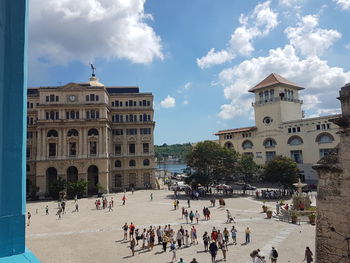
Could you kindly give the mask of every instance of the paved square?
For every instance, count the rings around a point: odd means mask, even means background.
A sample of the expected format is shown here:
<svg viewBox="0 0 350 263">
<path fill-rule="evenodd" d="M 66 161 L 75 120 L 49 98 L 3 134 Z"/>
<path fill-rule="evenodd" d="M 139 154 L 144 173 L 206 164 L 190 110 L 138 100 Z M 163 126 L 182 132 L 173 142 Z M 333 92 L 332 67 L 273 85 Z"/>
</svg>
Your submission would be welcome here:
<svg viewBox="0 0 350 263">
<path fill-rule="evenodd" d="M 167 190 L 144 190 L 137 191 L 132 195 L 130 191 L 126 193 L 127 200 L 125 206 L 121 205 L 122 193 L 108 195 L 108 199 L 114 198 L 114 210 L 108 213 L 108 209 L 96 211 L 94 203 L 96 198 L 87 198 L 78 200 L 80 212 L 72 212 L 75 208 L 74 201 L 68 201 L 66 212 L 60 221 L 56 215 L 57 209 L 57 202 L 40 202 L 27 204 L 27 209 L 32 215 L 30 226 L 27 227 L 27 245 L 43 263 L 98 262 L 105 263 L 126 262 L 171 262 L 172 253 L 168 252 L 162 253 L 161 246 L 155 246 L 153 251 L 141 250 L 137 245 L 135 256 L 131 258 L 131 251 L 128 243 L 122 242 L 123 234 L 122 227 L 125 222 L 133 222 L 140 231 L 145 227 L 171 224 L 175 232 L 182 226 L 190 231 L 190 225 L 185 223 L 185 219 L 181 219 L 181 206 L 187 207 L 186 199 L 180 199 L 180 210 L 173 211 L 173 205 L 172 192 Z M 315 227 L 305 223 L 300 226 L 277 221 L 273 219 L 265 219 L 265 214 L 261 213 L 262 209 L 262 203 L 251 198 L 225 198 L 226 206 L 235 218 L 235 225 L 238 230 L 237 237 L 238 245 L 232 245 L 231 240 L 228 249 L 227 262 L 244 263 L 251 262 L 249 255 L 252 250 L 259 248 L 263 254 L 268 254 L 272 246 L 276 247 L 279 253 L 278 262 L 288 263 L 301 262 L 304 258 L 304 250 L 307 245 L 314 251 L 315 235 Z M 183 257 L 185 262 L 188 263 L 195 257 L 199 263 L 211 262 L 210 254 L 204 252 L 202 237 L 205 230 L 210 234 L 213 226 L 222 231 L 226 226 L 229 230 L 233 224 L 226 224 L 226 211 L 217 207 L 211 208 L 211 220 L 203 221 L 202 208 L 210 205 L 209 200 L 193 200 L 188 210 L 198 210 L 201 216 L 200 223 L 196 225 L 198 236 L 199 244 L 188 248 L 182 248 L 177 251 L 177 258 Z M 244 230 L 248 225 L 251 230 L 251 243 L 247 245 L 241 245 L 245 240 Z M 49 206 L 49 215 L 45 215 L 45 205 Z M 217 258 L 219 262 L 223 257 L 219 250 Z M 150 193 L 153 193 L 153 201 L 150 201 Z M 274 208 L 274 202 L 266 203 Z"/>
</svg>

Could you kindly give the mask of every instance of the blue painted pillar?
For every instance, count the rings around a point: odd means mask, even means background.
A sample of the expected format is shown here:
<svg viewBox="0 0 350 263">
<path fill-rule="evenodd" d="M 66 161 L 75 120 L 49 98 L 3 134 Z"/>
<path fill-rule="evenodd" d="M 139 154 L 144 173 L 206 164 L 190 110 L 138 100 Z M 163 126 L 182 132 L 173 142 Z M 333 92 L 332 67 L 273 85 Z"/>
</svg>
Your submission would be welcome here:
<svg viewBox="0 0 350 263">
<path fill-rule="evenodd" d="M 26 101 L 27 79 L 27 0 L 0 0 L 0 262 L 37 262 L 25 248 L 25 205 L 26 161 L 25 157 L 26 143 Z"/>
</svg>

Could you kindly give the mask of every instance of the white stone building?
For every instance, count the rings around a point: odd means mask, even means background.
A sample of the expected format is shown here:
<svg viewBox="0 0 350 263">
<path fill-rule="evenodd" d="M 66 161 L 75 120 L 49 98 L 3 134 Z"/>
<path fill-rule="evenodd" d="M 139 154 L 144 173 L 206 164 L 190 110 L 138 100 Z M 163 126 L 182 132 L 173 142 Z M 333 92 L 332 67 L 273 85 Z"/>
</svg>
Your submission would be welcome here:
<svg viewBox="0 0 350 263">
<path fill-rule="evenodd" d="M 301 106 L 302 102 L 299 96 L 299 91 L 303 90 L 304 88 L 278 75 L 279 74 L 271 74 L 258 84 L 248 91 L 255 94 L 255 101 L 253 104 L 255 115 L 255 126 L 218 131 L 216 134 L 219 138 L 220 145 L 230 148 L 232 147 L 241 154 L 250 154 L 258 164 L 263 164 L 279 155 L 290 157 L 298 163 L 301 178 L 306 182 L 312 184 L 317 183 L 318 179 L 317 173 L 312 169 L 312 165 L 325 155 L 339 143 L 339 136 L 337 135 L 338 127 L 328 120 L 336 117 L 339 115 L 326 116 L 314 118 L 304 118 Z"/>
<path fill-rule="evenodd" d="M 97 184 L 103 187 L 105 193 L 112 192 L 132 186 L 136 188 L 155 187 L 155 171 L 153 138 L 155 123 L 153 119 L 153 95 L 149 93 L 140 93 L 138 87 L 106 87 L 97 80 L 93 75 L 87 83 L 71 83 L 61 86 L 32 88 L 28 89 L 27 138 L 27 177 L 35 185 L 40 187 L 39 194 L 44 195 L 48 193 L 48 186 L 59 177 L 72 181 L 83 179 L 88 180 L 88 193 L 93 194 L 97 192 Z"/>
</svg>

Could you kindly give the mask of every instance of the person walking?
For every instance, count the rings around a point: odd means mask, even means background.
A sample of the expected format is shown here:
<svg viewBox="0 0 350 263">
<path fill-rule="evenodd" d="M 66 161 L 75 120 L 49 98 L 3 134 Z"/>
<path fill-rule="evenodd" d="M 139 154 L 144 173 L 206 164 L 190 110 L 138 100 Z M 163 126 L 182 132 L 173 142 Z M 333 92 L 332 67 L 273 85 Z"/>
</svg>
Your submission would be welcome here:
<svg viewBox="0 0 350 263">
<path fill-rule="evenodd" d="M 227 215 L 227 219 L 226 223 L 231 223 L 233 220 L 232 216 L 229 210 L 227 209 L 226 208 Z"/>
<path fill-rule="evenodd" d="M 189 235 L 188 230 L 185 230 L 184 239 L 185 239 L 185 243 L 186 247 L 189 247 Z"/>
<path fill-rule="evenodd" d="M 58 214 L 58 219 L 61 219 L 62 209 L 63 208 L 59 208 L 56 214 L 57 216 Z"/>
<path fill-rule="evenodd" d="M 190 203 L 190 199 L 188 197 L 187 202 L 188 208 L 192 207 L 191 206 Z"/>
<path fill-rule="evenodd" d="M 31 225 L 30 224 L 31 214 L 29 211 L 27 214 L 27 226 Z"/>
<path fill-rule="evenodd" d="M 191 225 L 193 223 L 194 215 L 193 211 L 191 210 L 189 214 L 189 218 L 191 222 Z"/>
<path fill-rule="evenodd" d="M 132 237 L 132 240 L 130 242 L 130 248 L 132 252 L 132 256 L 134 256 L 135 249 L 134 251 L 135 248 L 135 244 L 136 244 L 134 237 Z"/>
<path fill-rule="evenodd" d="M 173 202 L 174 210 L 176 210 L 177 204 L 176 198 Z"/>
<path fill-rule="evenodd" d="M 131 224 L 129 226 L 129 235 L 130 241 L 132 239 L 134 235 L 135 226 L 131 221 Z"/>
<path fill-rule="evenodd" d="M 250 236 L 251 232 L 248 226 L 245 231 L 245 234 L 246 244 L 250 243 Z"/>
<path fill-rule="evenodd" d="M 223 260 L 226 261 L 226 255 L 228 250 L 227 243 L 225 242 L 223 242 L 220 247 L 222 251 L 223 255 Z"/>
<path fill-rule="evenodd" d="M 186 224 L 188 224 L 188 219 L 189 215 L 187 210 L 185 210 L 184 215 L 186 219 Z"/>
<path fill-rule="evenodd" d="M 124 232 L 123 239 L 123 240 L 127 240 L 127 237 L 128 225 L 129 224 L 125 223 L 122 228 Z"/>
<path fill-rule="evenodd" d="M 74 212 L 79 212 L 79 205 L 76 201 L 75 205 L 75 209 Z"/>
<path fill-rule="evenodd" d="M 231 235 L 233 242 L 234 245 L 237 245 L 237 240 L 236 239 L 237 235 L 237 231 L 234 226 L 232 226 L 231 231 Z"/>
<path fill-rule="evenodd" d="M 191 244 L 192 242 L 195 246 L 197 244 L 198 246 L 197 232 L 196 228 L 193 226 L 192 225 L 191 232 Z"/>
<path fill-rule="evenodd" d="M 164 252 L 166 252 L 167 244 L 169 241 L 168 237 L 164 234 L 163 233 L 162 242 L 162 247 Z"/>
<path fill-rule="evenodd" d="M 126 196 L 124 195 L 123 194 L 122 201 L 122 205 L 125 205 L 126 200 Z"/>
<path fill-rule="evenodd" d="M 218 248 L 215 241 L 212 241 L 209 247 L 209 250 L 211 255 L 212 263 L 214 263 L 215 262 L 218 249 Z"/>
<path fill-rule="evenodd" d="M 109 204 L 108 209 L 109 207 L 109 212 L 112 211 L 113 211 L 112 206 L 112 201 L 110 201 Z"/>
<path fill-rule="evenodd" d="M 207 250 L 208 252 L 210 238 L 207 232 L 205 232 L 202 238 L 203 238 L 204 248 L 205 253 Z"/>
<path fill-rule="evenodd" d="M 198 211 L 199 210 L 196 210 L 195 215 L 196 221 L 198 226 L 200 215 Z"/>
<path fill-rule="evenodd" d="M 158 244 L 161 244 L 162 243 L 163 233 L 163 229 L 162 231 L 161 226 L 159 226 L 156 232 L 158 240 Z"/>
<path fill-rule="evenodd" d="M 172 252 L 172 262 L 176 261 L 176 249 L 177 251 L 176 247 L 175 243 L 176 245 L 175 241 L 173 241 L 170 247 L 170 251 Z"/>
<path fill-rule="evenodd" d="M 226 227 L 225 227 L 223 231 L 223 232 L 224 241 L 227 245 L 229 241 L 229 232 Z"/>
<path fill-rule="evenodd" d="M 260 257 L 259 253 L 260 251 L 260 249 L 255 249 L 257 250 L 253 250 L 250 254 L 251 259 L 252 257 L 253 262 L 255 262 L 255 259 Z"/>
<path fill-rule="evenodd" d="M 151 193 L 150 196 L 150 201 L 154 200 L 153 199 L 153 193 Z"/>
<path fill-rule="evenodd" d="M 181 248 L 183 235 L 182 234 L 180 230 L 179 229 L 176 236 L 177 244 L 178 242 L 178 247 Z"/>
<path fill-rule="evenodd" d="M 305 256 L 304 261 L 306 260 L 307 263 L 311 263 L 313 260 L 313 254 L 308 246 L 307 246 L 305 250 Z"/>
<path fill-rule="evenodd" d="M 278 215 L 280 212 L 280 205 L 278 201 L 276 203 L 276 214 Z"/>
<path fill-rule="evenodd" d="M 49 215 L 49 208 L 47 204 L 45 210 L 46 211 L 46 215 Z"/>
<path fill-rule="evenodd" d="M 277 263 L 278 253 L 276 249 L 274 248 L 276 247 L 272 247 L 269 258 L 271 259 L 271 263 Z"/>
</svg>

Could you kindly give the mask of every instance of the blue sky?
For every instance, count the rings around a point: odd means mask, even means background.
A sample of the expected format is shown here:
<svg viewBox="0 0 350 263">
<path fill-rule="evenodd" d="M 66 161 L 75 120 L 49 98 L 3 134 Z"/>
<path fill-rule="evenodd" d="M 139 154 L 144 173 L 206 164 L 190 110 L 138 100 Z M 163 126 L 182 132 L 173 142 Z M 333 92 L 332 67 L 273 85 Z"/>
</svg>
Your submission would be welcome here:
<svg viewBox="0 0 350 263">
<path fill-rule="evenodd" d="M 155 144 L 195 142 L 207 139 L 215 139 L 214 133 L 219 130 L 253 125 L 251 101 L 253 96 L 246 91 L 273 71 L 306 88 L 301 94 L 307 116 L 327 115 L 339 112 L 339 103 L 336 98 L 340 87 L 350 81 L 350 26 L 350 0 L 273 0 L 269 1 L 195 0 L 47 0 L 43 6 L 41 0 L 30 0 L 29 86 L 59 85 L 74 81 L 79 82 L 86 81 L 90 75 L 89 63 L 93 62 L 97 68 L 96 75 L 106 86 L 138 85 L 143 92 L 153 92 L 155 100 Z"/>
</svg>

